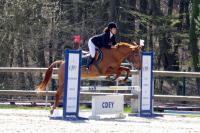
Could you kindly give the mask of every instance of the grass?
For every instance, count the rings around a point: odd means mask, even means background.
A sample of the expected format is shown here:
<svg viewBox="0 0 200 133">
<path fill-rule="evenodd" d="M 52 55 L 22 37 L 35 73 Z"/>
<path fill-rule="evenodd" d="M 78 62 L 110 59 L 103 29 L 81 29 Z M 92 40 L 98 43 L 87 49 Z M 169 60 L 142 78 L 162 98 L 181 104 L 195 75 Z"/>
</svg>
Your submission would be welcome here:
<svg viewBox="0 0 200 133">
<path fill-rule="evenodd" d="M 124 108 L 124 112 L 127 113 L 131 113 L 131 108 L 128 106 L 129 107 L 125 106 Z"/>
<path fill-rule="evenodd" d="M 12 105 L 0 105 L 0 109 L 17 109 L 32 110 L 49 110 L 49 107 L 45 108 L 44 106 L 33 106 L 35 107 L 30 106 L 26 106 Z M 80 105 L 79 109 L 82 110 L 91 110 L 91 108 L 90 108 L 85 105 Z M 130 107 L 125 107 L 124 109 L 124 113 L 130 113 L 131 111 Z M 60 107 L 58 107 L 58 109 L 63 109 Z"/>
<path fill-rule="evenodd" d="M 19 109 L 28 110 L 49 110 L 49 107 L 45 108 L 44 106 L 37 106 L 35 107 L 27 106 L 11 105 L 0 105 L 0 109 L 10 109 L 21 110 Z M 182 117 L 189 117 L 193 118 L 196 117 L 200 117 L 200 115 L 192 114 L 183 114 L 185 115 L 181 114 L 175 114 L 171 113 L 173 114 L 167 113 L 162 113 L 160 114 L 169 115 L 174 115 Z M 88 111 L 92 109 L 90 108 L 85 105 L 80 105 L 80 110 L 88 110 Z M 131 108 L 126 106 L 124 108 L 124 113 L 131 113 Z M 58 109 L 62 109 L 62 107 L 58 107 Z"/>
<path fill-rule="evenodd" d="M 48 110 L 48 108 L 40 107 L 36 107 L 26 106 L 12 105 L 0 105 L 0 109 L 19 109 L 32 110 Z"/>
</svg>

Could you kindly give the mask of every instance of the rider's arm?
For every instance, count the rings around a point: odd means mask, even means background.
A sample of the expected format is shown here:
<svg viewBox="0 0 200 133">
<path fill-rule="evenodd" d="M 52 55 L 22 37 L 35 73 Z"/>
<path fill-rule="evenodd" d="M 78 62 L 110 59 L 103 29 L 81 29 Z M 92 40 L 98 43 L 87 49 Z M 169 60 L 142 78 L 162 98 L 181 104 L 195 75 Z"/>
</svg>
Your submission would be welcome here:
<svg viewBox="0 0 200 133">
<path fill-rule="evenodd" d="M 111 37 L 112 45 L 116 45 L 116 43 L 115 36 L 113 36 Z"/>
<path fill-rule="evenodd" d="M 110 34 L 108 33 L 104 33 L 102 37 L 102 47 L 110 49 L 111 47 L 111 45 L 109 45 L 109 38 Z"/>
</svg>

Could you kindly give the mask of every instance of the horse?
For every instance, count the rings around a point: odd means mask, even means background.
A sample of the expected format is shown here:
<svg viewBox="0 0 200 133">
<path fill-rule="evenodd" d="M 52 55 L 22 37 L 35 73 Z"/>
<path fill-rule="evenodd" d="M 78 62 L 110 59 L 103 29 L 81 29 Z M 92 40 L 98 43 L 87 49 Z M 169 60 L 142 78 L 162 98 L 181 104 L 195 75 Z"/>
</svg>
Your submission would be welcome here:
<svg viewBox="0 0 200 133">
<path fill-rule="evenodd" d="M 126 59 L 137 69 L 141 69 L 141 61 L 140 56 L 141 46 L 140 46 L 135 43 L 131 44 L 123 42 L 121 42 L 116 45 L 116 48 L 107 49 L 105 48 L 100 48 L 103 53 L 103 58 L 99 64 L 97 65 L 99 66 L 94 65 L 94 64 L 90 66 L 89 71 L 86 68 L 86 66 L 82 66 L 81 69 L 81 78 L 89 78 L 101 76 L 106 76 L 107 80 L 111 75 L 116 75 L 114 79 L 115 80 L 119 77 L 122 72 L 125 71 L 126 75 L 122 82 L 124 82 L 127 80 L 130 73 L 130 69 L 126 67 L 121 66 L 122 60 Z M 52 115 L 54 110 L 59 104 L 59 100 L 62 95 L 63 95 L 64 85 L 64 75 L 65 61 L 61 60 L 59 60 L 54 62 L 48 67 L 43 80 L 37 87 L 38 92 L 45 90 L 49 83 L 53 72 L 53 67 L 57 64 L 61 65 L 60 66 L 58 72 L 58 83 L 57 90 L 55 96 L 55 101 L 53 105 L 52 104 L 50 112 Z M 96 53 L 96 57 L 97 59 L 97 55 Z"/>
</svg>

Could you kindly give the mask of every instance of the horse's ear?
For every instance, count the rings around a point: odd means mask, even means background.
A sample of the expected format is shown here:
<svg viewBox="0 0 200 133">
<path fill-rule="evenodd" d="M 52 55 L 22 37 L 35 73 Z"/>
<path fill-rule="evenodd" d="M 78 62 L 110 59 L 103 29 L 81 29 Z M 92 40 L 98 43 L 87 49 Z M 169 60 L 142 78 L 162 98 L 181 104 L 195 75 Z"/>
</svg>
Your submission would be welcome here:
<svg viewBox="0 0 200 133">
<path fill-rule="evenodd" d="M 118 48 L 122 45 L 122 43 L 124 42 L 120 42 L 115 45 L 117 49 Z"/>
<path fill-rule="evenodd" d="M 119 47 L 119 43 L 115 44 L 117 45 L 113 45 L 117 48 Z"/>
<path fill-rule="evenodd" d="M 138 45 L 139 49 L 141 49 L 145 46 L 142 45 Z"/>
<path fill-rule="evenodd" d="M 143 45 L 141 45 L 137 44 L 134 40 L 134 42 L 130 43 L 140 49 L 141 49 L 145 46 Z"/>
<path fill-rule="evenodd" d="M 132 41 L 131 44 L 135 46 L 139 45 L 134 41 Z"/>
</svg>

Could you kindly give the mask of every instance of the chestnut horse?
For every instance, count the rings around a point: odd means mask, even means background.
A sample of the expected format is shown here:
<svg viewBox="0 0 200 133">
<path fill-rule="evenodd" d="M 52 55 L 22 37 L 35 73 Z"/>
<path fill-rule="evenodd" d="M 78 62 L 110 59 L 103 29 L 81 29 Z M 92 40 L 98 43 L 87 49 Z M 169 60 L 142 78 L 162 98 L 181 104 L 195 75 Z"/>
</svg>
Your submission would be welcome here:
<svg viewBox="0 0 200 133">
<path fill-rule="evenodd" d="M 107 76 L 108 77 L 115 74 L 115 79 L 117 79 L 120 75 L 122 71 L 126 71 L 126 76 L 124 80 L 122 81 L 124 82 L 127 80 L 130 73 L 130 69 L 126 67 L 120 66 L 123 60 L 126 59 L 131 63 L 133 64 L 136 69 L 141 69 L 140 51 L 141 47 L 138 45 L 134 43 L 134 45 L 127 43 L 121 42 L 116 45 L 116 48 L 109 49 L 101 48 L 101 50 L 103 53 L 103 57 L 102 61 L 98 64 L 98 69 L 95 65 L 91 65 L 90 70 L 88 71 L 85 66 L 81 67 L 81 77 L 84 78 L 103 76 Z M 50 113 L 53 114 L 54 109 L 58 106 L 60 97 L 63 95 L 64 85 L 64 74 L 65 62 L 61 60 L 52 63 L 48 68 L 45 74 L 44 80 L 36 87 L 40 91 L 44 91 L 50 81 L 53 72 L 53 68 L 56 64 L 60 64 L 60 67 L 58 71 L 58 84 L 57 91 L 55 97 L 55 102 L 51 109 Z"/>
</svg>

